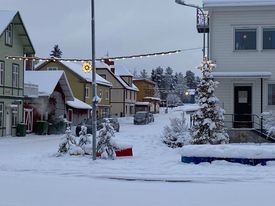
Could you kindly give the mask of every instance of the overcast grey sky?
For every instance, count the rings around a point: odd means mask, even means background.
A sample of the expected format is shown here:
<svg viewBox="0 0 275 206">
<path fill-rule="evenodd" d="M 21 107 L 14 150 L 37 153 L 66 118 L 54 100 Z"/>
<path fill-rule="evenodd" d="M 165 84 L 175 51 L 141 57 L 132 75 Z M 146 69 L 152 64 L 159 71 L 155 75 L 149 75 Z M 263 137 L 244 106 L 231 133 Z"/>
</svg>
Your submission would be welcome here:
<svg viewBox="0 0 275 206">
<path fill-rule="evenodd" d="M 179 49 L 197 48 L 202 46 L 202 34 L 198 34 L 196 30 L 195 9 L 176 4 L 173 0 L 95 0 L 96 10 L 96 57 L 104 57 L 108 51 L 109 56 L 128 55 L 163 51 Z M 36 51 L 36 55 L 42 57 L 47 57 L 55 44 L 58 44 L 63 52 L 63 58 L 69 57 L 91 58 L 91 33 L 90 24 L 91 20 L 90 7 L 90 0 L 1 0 L 1 10 L 19 10 Z M 202 52 L 200 48 L 199 50 L 189 51 L 174 55 L 131 60 L 117 61 L 116 64 L 132 70 L 140 70 L 145 69 L 149 72 L 158 66 L 172 67 L 174 71 L 181 72 L 191 69 L 198 74 L 196 67 L 200 62 L 202 58 Z M 201 5 L 201 0 L 188 0 L 185 2 Z"/>
</svg>

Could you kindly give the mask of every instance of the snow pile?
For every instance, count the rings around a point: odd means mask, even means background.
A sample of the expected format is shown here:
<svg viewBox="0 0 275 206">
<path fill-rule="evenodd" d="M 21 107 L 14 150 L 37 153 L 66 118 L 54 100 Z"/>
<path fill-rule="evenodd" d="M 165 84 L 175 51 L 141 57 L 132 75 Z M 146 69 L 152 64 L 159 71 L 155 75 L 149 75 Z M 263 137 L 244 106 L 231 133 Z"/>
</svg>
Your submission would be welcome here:
<svg viewBox="0 0 275 206">
<path fill-rule="evenodd" d="M 194 157 L 211 157 L 232 158 L 251 158 L 255 159 L 266 158 L 275 158 L 275 145 L 273 144 L 261 144 L 257 145 L 253 144 L 241 144 L 243 145 L 235 144 L 226 144 L 221 145 L 188 145 L 183 147 L 181 152 L 182 156 Z"/>
<path fill-rule="evenodd" d="M 198 69 L 202 70 L 203 76 L 199 84 L 197 89 L 199 101 L 200 108 L 194 113 L 193 117 L 192 136 L 193 137 L 192 144 L 214 144 L 229 143 L 229 137 L 225 129 L 224 124 L 224 110 L 218 106 L 218 98 L 215 96 L 214 91 L 217 86 L 218 82 L 214 81 L 212 71 L 216 66 L 213 62 L 205 58 L 201 65 Z"/>
</svg>

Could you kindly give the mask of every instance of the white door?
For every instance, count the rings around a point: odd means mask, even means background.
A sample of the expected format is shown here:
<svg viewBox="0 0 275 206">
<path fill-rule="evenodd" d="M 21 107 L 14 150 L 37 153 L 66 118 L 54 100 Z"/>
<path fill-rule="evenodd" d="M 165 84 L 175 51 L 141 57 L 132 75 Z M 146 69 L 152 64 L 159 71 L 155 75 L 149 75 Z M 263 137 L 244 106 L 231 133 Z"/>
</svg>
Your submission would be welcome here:
<svg viewBox="0 0 275 206">
<path fill-rule="evenodd" d="M 24 109 L 24 122 L 26 125 L 27 126 L 26 131 L 27 133 L 31 133 L 33 128 L 33 109 Z"/>
<path fill-rule="evenodd" d="M 11 109 L 9 106 L 6 110 L 6 136 L 12 135 L 11 134 Z"/>
</svg>

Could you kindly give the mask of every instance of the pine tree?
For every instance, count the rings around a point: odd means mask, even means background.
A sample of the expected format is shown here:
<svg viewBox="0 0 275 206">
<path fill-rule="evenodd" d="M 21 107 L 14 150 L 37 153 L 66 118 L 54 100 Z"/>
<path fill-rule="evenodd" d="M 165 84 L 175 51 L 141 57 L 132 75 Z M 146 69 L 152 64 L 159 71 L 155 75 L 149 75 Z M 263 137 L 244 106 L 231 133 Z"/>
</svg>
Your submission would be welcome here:
<svg viewBox="0 0 275 206">
<path fill-rule="evenodd" d="M 140 70 L 140 77 L 146 79 L 150 78 L 149 77 L 147 72 L 144 68 L 141 72 Z"/>
<path fill-rule="evenodd" d="M 50 54 L 51 57 L 60 58 L 62 57 L 62 53 L 63 53 L 60 49 L 58 45 L 54 45 L 54 47 Z"/>
<path fill-rule="evenodd" d="M 188 70 L 187 72 L 186 70 L 186 76 L 185 76 L 187 84 L 187 87 L 191 89 L 196 89 L 197 85 L 195 75 L 192 71 Z"/>
<path fill-rule="evenodd" d="M 198 68 L 201 69 L 203 76 L 199 84 L 197 89 L 199 101 L 200 108 L 193 116 L 192 136 L 193 137 L 192 144 L 216 144 L 227 143 L 229 142 L 229 138 L 224 126 L 224 110 L 218 106 L 218 99 L 214 93 L 215 88 L 219 82 L 214 81 L 213 76 L 211 72 L 217 66 L 210 61 L 205 58 L 202 63 Z"/>
<path fill-rule="evenodd" d="M 185 112 L 184 114 L 183 112 L 181 120 L 180 118 L 176 118 L 170 119 L 170 126 L 166 126 L 164 129 L 163 135 L 161 140 L 171 148 L 182 147 L 183 145 L 190 144 L 191 137 L 188 128 L 187 123 L 186 125 Z"/>
</svg>

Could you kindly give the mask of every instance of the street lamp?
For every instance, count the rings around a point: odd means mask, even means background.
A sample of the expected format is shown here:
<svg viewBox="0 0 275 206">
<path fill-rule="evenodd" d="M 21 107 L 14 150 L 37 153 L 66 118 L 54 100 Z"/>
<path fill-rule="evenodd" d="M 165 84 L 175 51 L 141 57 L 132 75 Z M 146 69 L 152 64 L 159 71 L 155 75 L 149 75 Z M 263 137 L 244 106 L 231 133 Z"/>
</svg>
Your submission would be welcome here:
<svg viewBox="0 0 275 206">
<path fill-rule="evenodd" d="M 93 160 L 96 160 L 96 120 L 97 122 L 96 115 L 97 104 L 96 79 L 96 74 L 95 55 L 95 11 L 94 0 L 91 0 L 91 36 L 92 60 L 92 68 L 93 66 L 92 73 L 92 92 L 93 96 L 92 101 L 92 134 L 93 138 L 92 142 L 93 156 Z"/>
<path fill-rule="evenodd" d="M 175 0 L 176 3 L 189 7 L 191 7 L 195 8 L 199 10 L 203 16 L 203 23 L 204 21 L 203 26 L 203 51 L 202 49 L 203 53 L 203 59 L 205 56 L 205 39 L 206 33 L 205 35 L 206 31 L 205 33 L 206 25 L 205 18 L 206 16 L 202 8 L 203 7 L 196 6 L 198 5 L 190 4 L 186 4 L 184 0 Z"/>
</svg>

